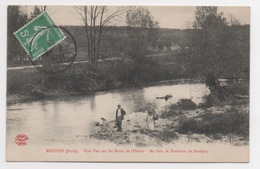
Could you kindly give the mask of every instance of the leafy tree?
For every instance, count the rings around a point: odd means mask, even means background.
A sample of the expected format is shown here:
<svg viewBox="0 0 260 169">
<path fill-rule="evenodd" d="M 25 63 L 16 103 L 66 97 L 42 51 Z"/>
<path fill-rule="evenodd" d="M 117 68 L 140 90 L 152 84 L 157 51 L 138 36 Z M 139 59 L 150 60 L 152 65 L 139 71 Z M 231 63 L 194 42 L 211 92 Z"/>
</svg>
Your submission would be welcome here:
<svg viewBox="0 0 260 169">
<path fill-rule="evenodd" d="M 223 13 L 217 13 L 217 7 L 197 7 L 195 13 L 195 21 L 193 25 L 195 29 L 192 37 L 192 41 L 191 46 L 194 65 L 192 66 L 196 66 L 196 70 L 204 75 L 210 72 L 214 72 L 216 77 L 229 78 L 237 78 L 242 75 L 241 68 L 246 72 L 247 65 L 249 64 L 249 26 L 242 26 L 239 21 L 235 17 L 231 17 L 231 20 L 228 22 L 224 16 L 223 18 Z"/>
<path fill-rule="evenodd" d="M 133 62 L 131 68 L 126 71 L 128 73 L 124 76 L 127 78 L 128 83 L 133 83 L 139 85 L 143 83 L 154 81 L 159 77 L 157 69 L 158 65 L 152 58 L 148 58 L 146 57 L 150 49 L 154 47 L 158 44 L 159 28 L 159 24 L 155 21 L 153 17 L 150 13 L 149 10 L 143 7 L 132 7 L 127 11 L 126 20 L 127 25 L 128 45 L 128 54 L 133 58 Z"/>
<path fill-rule="evenodd" d="M 28 22 L 28 18 L 27 14 L 23 12 L 21 7 L 19 6 L 8 6 L 7 17 L 7 28 L 8 26 L 7 33 L 7 50 L 8 64 L 12 63 L 15 59 L 21 61 L 19 62 L 23 62 L 25 54 L 25 52 L 22 48 L 18 41 L 13 34 L 16 31 Z"/>
<path fill-rule="evenodd" d="M 205 27 L 207 22 L 206 23 L 206 19 L 210 16 L 212 16 L 217 17 L 218 15 L 221 16 L 222 14 L 219 15 L 217 12 L 217 7 L 205 6 L 201 6 L 203 7 L 196 7 L 195 14 L 195 22 L 193 23 L 193 27 L 196 29 L 201 29 Z"/>
<path fill-rule="evenodd" d="M 210 96 L 215 104 L 219 105 L 222 101 L 227 99 L 230 93 L 223 88 L 219 85 L 218 78 L 236 78 L 241 77 L 242 71 L 247 72 L 249 65 L 249 31 L 239 24 L 240 24 L 236 19 L 232 19 L 230 25 L 227 21 L 225 17 L 223 17 L 223 13 L 217 13 L 217 7 L 206 7 L 197 7 L 195 11 L 195 21 L 193 25 L 194 29 L 193 35 L 191 37 L 190 50 L 192 59 L 191 60 L 191 65 L 195 71 L 199 74 L 205 76 L 206 80 L 206 84 L 209 88 L 211 92 Z M 246 69 L 241 71 L 241 68 Z"/>
<path fill-rule="evenodd" d="M 222 60 L 225 55 L 225 51 L 227 50 L 229 41 L 228 31 L 228 27 L 227 23 L 226 18 L 224 18 L 222 13 L 217 13 L 217 7 L 197 7 L 195 13 L 195 21 L 193 25 L 195 29 L 192 39 L 192 50 L 197 67 L 197 71 L 206 74 L 212 71 L 217 74 L 221 73 L 220 67 L 223 61 Z"/>
<path fill-rule="evenodd" d="M 126 22 L 128 26 L 128 35 L 130 39 L 130 55 L 135 59 L 140 59 L 145 56 L 146 56 L 149 51 L 149 48 L 153 47 L 157 44 L 158 40 L 159 28 L 159 24 L 158 22 L 154 20 L 153 16 L 150 14 L 149 10 L 143 7 L 133 7 L 128 10 L 126 17 Z"/>
</svg>

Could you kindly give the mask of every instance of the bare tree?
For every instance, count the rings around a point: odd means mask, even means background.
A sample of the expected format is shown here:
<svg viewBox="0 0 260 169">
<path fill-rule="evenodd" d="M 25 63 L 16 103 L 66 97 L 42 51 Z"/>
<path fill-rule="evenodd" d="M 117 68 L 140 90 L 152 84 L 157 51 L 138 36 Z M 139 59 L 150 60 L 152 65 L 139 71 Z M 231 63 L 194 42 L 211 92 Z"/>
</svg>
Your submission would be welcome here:
<svg viewBox="0 0 260 169">
<path fill-rule="evenodd" d="M 93 64 L 94 66 L 94 71 L 98 70 L 97 69 L 97 65 L 100 53 L 100 45 L 102 37 L 103 27 L 109 24 L 113 20 L 117 18 L 122 16 L 125 12 L 126 11 L 124 7 L 118 7 L 115 11 L 111 12 L 108 11 L 108 7 L 106 6 L 76 6 L 75 9 L 81 17 L 84 23 L 85 31 L 87 42 L 88 56 L 89 62 Z"/>
</svg>

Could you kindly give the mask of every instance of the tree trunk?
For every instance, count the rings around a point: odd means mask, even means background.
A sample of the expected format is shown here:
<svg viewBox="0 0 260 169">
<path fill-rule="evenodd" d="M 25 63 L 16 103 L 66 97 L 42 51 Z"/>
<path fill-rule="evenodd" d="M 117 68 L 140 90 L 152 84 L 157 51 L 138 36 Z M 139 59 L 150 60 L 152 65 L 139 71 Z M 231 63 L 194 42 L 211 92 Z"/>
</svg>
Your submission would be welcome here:
<svg viewBox="0 0 260 169">
<path fill-rule="evenodd" d="M 103 18 L 105 7 L 103 6 L 102 8 L 100 20 L 99 27 L 98 41 L 97 48 L 97 55 L 96 56 L 97 60 L 95 64 L 95 73 L 97 69 L 97 67 L 98 62 L 100 51 L 100 45 L 102 32 L 103 28 L 102 30 L 103 26 L 102 24 L 103 22 Z"/>
<path fill-rule="evenodd" d="M 84 9 L 84 13 L 85 21 L 84 19 L 85 23 L 85 28 L 87 40 L 87 49 L 89 62 L 91 62 L 90 49 L 90 41 L 89 36 L 89 32 L 88 28 L 89 30 L 88 23 L 88 17 L 87 10 L 87 6 L 85 6 Z"/>
</svg>

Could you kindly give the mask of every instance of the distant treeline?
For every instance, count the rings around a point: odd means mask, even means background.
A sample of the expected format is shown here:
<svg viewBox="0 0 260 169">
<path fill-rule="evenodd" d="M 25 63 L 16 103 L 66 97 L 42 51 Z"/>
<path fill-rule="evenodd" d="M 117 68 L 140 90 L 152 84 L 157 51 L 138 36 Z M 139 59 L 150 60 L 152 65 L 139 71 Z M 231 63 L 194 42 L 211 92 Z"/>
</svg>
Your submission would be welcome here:
<svg viewBox="0 0 260 169">
<path fill-rule="evenodd" d="M 125 26 L 105 26 L 103 29 L 103 35 L 101 43 L 101 58 L 122 57 L 126 57 L 130 50 L 129 46 L 130 40 L 128 37 L 127 29 L 130 29 Z M 192 29 L 182 29 L 184 30 L 179 29 L 159 28 L 159 35 L 158 44 L 152 47 L 158 51 L 163 50 L 169 50 L 172 44 L 176 44 L 183 48 L 188 47 L 189 43 L 187 37 L 189 37 L 198 30 Z M 87 51 L 87 44 L 85 34 L 85 26 L 64 26 L 64 28 L 68 30 L 76 40 L 78 49 L 78 59 L 83 60 L 81 59 L 86 59 Z M 8 65 L 12 64 L 16 64 L 23 63 L 27 54 L 18 46 L 20 45 L 17 40 L 12 37 L 8 37 L 9 44 L 8 58 L 13 58 L 8 60 Z M 240 25 L 232 28 L 232 29 L 236 29 L 237 36 L 240 36 L 241 42 L 246 39 L 249 39 L 249 35 L 250 25 Z"/>
<path fill-rule="evenodd" d="M 124 53 L 127 54 L 128 50 L 129 41 L 127 29 L 130 29 L 125 26 L 107 26 L 103 28 L 102 49 L 102 58 L 116 57 L 120 57 L 120 54 Z M 159 28 L 159 38 L 157 46 L 158 50 L 162 50 L 166 48 L 170 49 L 170 45 L 177 44 L 184 48 L 189 46 L 190 41 L 189 37 L 196 33 L 197 29 L 177 29 L 163 28 Z M 64 26 L 74 37 L 77 43 L 78 48 L 80 49 L 79 52 L 86 52 L 87 48 L 86 47 L 86 38 L 84 37 L 85 33 L 85 26 Z M 250 26 L 248 25 L 240 25 L 229 29 L 234 29 L 233 32 L 236 32 L 237 36 L 240 36 L 241 42 L 249 40 Z"/>
<path fill-rule="evenodd" d="M 169 49 L 171 45 L 176 44 L 180 46 L 179 56 L 181 56 L 175 60 L 180 66 L 182 65 L 190 72 L 190 76 L 197 76 L 204 75 L 204 71 L 212 65 L 212 69 L 214 68 L 215 73 L 222 77 L 228 77 L 232 78 L 237 77 L 249 77 L 250 35 L 250 25 L 236 25 L 232 26 L 228 26 L 225 30 L 224 35 L 216 33 L 214 36 L 219 36 L 219 39 L 215 37 L 211 41 L 209 36 L 202 39 L 196 39 L 198 34 L 203 34 L 203 30 L 197 29 L 173 29 L 159 28 L 159 38 L 157 44 L 157 51 L 153 50 L 152 53 L 160 53 L 161 50 Z M 121 58 L 128 57 L 132 49 L 130 39 L 127 33 L 127 27 L 108 26 L 110 27 L 104 27 L 103 38 L 101 44 L 101 58 L 110 58 L 117 57 Z M 79 57 L 86 57 L 87 52 L 86 43 L 86 39 L 84 36 L 84 26 L 65 26 L 65 28 L 69 30 L 76 39 L 79 51 Z M 211 44 L 215 46 L 219 43 L 219 47 L 212 49 L 217 51 L 217 56 L 213 56 L 211 52 L 207 52 L 207 50 L 212 50 L 207 46 Z M 205 51 L 204 57 L 201 52 Z"/>
<path fill-rule="evenodd" d="M 129 52 L 130 48 L 129 49 L 130 43 L 130 39 L 128 35 L 128 30 L 129 28 L 125 26 L 105 26 L 107 27 L 103 27 L 103 35 L 101 43 L 101 58 L 118 57 L 126 56 Z M 170 47 L 173 43 L 176 44 L 182 45 L 184 40 L 185 32 L 190 30 L 173 29 L 161 28 L 159 30 L 159 37 L 158 44 L 152 48 L 159 50 L 167 49 L 165 48 L 170 49 Z M 74 37 L 77 43 L 77 44 L 79 51 L 79 55 L 86 54 L 87 50 L 86 44 L 87 44 L 86 38 L 84 37 L 85 33 L 85 27 L 83 26 L 64 26 Z"/>
<path fill-rule="evenodd" d="M 128 47 L 130 42 L 129 41 L 127 30 L 127 27 L 113 26 L 107 26 L 103 28 L 103 35 L 101 43 L 102 47 L 101 58 L 118 57 L 125 56 L 130 49 Z M 185 31 L 186 32 L 190 30 L 171 29 L 163 28 L 159 28 L 159 38 L 157 48 L 156 50 L 169 49 L 172 44 L 178 44 L 182 45 L 184 42 Z M 12 35 L 8 37 L 9 44 L 8 59 L 8 65 L 13 64 L 17 64 L 22 63 L 26 60 L 25 58 L 26 54 L 23 49 L 19 47 L 19 43 Z M 87 51 L 87 40 L 85 36 L 85 26 L 64 26 L 64 28 L 68 30 L 73 36 L 77 42 L 77 46 L 79 50 L 79 57 L 86 57 Z"/>
</svg>

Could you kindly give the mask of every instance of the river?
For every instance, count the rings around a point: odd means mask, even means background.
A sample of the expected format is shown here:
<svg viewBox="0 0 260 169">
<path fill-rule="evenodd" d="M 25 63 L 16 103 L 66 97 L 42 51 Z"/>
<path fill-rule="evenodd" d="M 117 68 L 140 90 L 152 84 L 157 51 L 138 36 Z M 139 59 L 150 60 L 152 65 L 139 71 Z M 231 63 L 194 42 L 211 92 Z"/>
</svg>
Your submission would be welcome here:
<svg viewBox="0 0 260 169">
<path fill-rule="evenodd" d="M 75 144 L 75 137 L 82 135 L 87 135 L 90 129 L 89 124 L 94 121 L 100 121 L 100 118 L 104 118 L 107 120 L 113 120 L 115 116 L 115 111 L 118 104 L 121 104 L 128 114 L 142 111 L 148 102 L 152 103 L 155 106 L 159 113 L 164 110 L 164 108 L 167 104 L 174 103 L 183 98 L 190 99 L 192 96 L 192 100 L 197 104 L 203 101 L 202 96 L 209 93 L 208 89 L 206 88 L 205 84 L 174 84 L 170 85 L 161 85 L 150 87 L 127 89 L 122 89 L 106 92 L 99 92 L 92 96 L 76 96 L 53 99 L 46 99 L 35 101 L 11 104 L 7 106 L 7 144 L 14 144 L 14 139 L 17 134 L 26 134 L 30 139 L 30 144 L 34 144 L 37 145 L 38 143 L 49 144 L 62 142 L 66 144 Z M 164 96 L 170 94 L 174 97 L 166 102 L 164 99 L 156 99 L 154 98 Z"/>
</svg>

